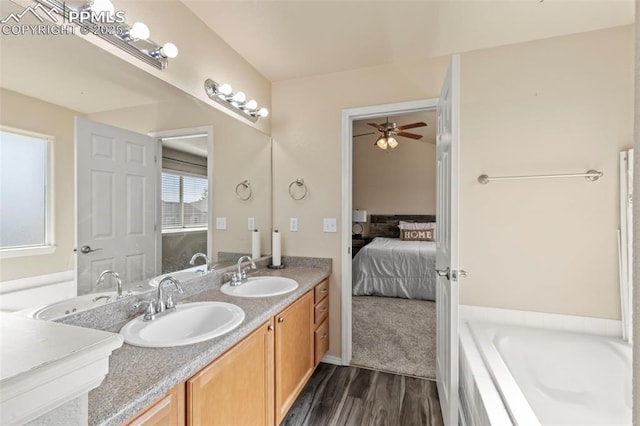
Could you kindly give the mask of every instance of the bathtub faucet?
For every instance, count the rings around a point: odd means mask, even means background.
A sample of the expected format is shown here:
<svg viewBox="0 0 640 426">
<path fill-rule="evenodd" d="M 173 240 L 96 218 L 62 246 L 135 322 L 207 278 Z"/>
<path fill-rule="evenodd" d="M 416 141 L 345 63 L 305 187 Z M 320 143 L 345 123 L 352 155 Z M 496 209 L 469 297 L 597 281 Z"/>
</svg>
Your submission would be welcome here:
<svg viewBox="0 0 640 426">
<path fill-rule="evenodd" d="M 131 292 L 123 292 L 122 285 L 122 281 L 119 276 L 119 274 L 114 271 L 110 270 L 104 270 L 100 275 L 96 281 L 96 287 L 104 283 L 104 276 L 108 275 L 112 276 L 116 283 L 116 293 L 117 291 L 116 300 L 118 300 L 130 296 Z"/>
</svg>

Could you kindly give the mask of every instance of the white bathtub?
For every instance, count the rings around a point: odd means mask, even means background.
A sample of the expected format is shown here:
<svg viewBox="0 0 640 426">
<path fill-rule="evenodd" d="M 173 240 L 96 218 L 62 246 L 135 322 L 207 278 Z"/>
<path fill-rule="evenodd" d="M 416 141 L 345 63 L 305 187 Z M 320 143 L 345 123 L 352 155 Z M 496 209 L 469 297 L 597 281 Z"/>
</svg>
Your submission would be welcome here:
<svg viewBox="0 0 640 426">
<path fill-rule="evenodd" d="M 469 322 L 469 328 L 512 422 L 516 425 L 631 425 L 632 389 L 631 346 L 619 339 L 592 334 L 489 323 Z"/>
</svg>

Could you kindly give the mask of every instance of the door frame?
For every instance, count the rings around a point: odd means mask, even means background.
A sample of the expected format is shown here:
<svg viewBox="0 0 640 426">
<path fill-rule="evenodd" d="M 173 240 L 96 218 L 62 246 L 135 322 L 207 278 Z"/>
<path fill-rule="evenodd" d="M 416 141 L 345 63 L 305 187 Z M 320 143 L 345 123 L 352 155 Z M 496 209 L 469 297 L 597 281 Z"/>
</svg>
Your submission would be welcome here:
<svg viewBox="0 0 640 426">
<path fill-rule="evenodd" d="M 432 98 L 413 101 L 342 109 L 342 183 L 341 240 L 342 244 L 341 257 L 342 274 L 341 285 L 341 365 L 349 365 L 352 358 L 352 265 L 351 261 L 352 239 L 352 201 L 353 167 L 353 142 L 352 133 L 354 120 L 383 117 L 390 115 L 436 110 L 439 98 Z"/>
<path fill-rule="evenodd" d="M 158 160 L 158 173 L 157 177 L 158 181 L 157 197 L 159 206 L 161 199 L 162 149 L 162 138 L 168 138 L 193 135 L 207 133 L 208 142 L 207 169 L 208 188 L 210 213 L 208 216 L 207 231 L 207 255 L 210 259 L 214 259 L 214 241 L 213 236 L 214 232 L 214 218 L 212 205 L 214 198 L 214 128 L 211 124 L 207 126 L 201 126 L 153 132 L 147 134 L 158 139 L 158 152 L 160 157 Z M 162 261 L 162 248 L 161 209 L 158 207 L 157 220 L 159 227 L 157 234 L 158 255 L 160 256 L 160 264 Z"/>
</svg>

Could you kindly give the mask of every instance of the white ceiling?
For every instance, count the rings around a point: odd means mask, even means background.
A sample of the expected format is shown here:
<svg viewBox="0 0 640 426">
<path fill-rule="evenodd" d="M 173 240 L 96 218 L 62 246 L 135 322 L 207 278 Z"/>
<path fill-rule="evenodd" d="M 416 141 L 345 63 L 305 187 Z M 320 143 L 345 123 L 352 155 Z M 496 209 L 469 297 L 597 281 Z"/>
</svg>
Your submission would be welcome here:
<svg viewBox="0 0 640 426">
<path fill-rule="evenodd" d="M 410 61 L 479 49 L 629 24 L 634 21 L 634 0 L 629 0 L 392 0 L 363 1 L 359 0 L 337 1 L 297 0 L 279 1 L 267 0 L 227 1 L 181 0 L 213 30 L 269 80 L 276 81 L 399 62 Z"/>
</svg>

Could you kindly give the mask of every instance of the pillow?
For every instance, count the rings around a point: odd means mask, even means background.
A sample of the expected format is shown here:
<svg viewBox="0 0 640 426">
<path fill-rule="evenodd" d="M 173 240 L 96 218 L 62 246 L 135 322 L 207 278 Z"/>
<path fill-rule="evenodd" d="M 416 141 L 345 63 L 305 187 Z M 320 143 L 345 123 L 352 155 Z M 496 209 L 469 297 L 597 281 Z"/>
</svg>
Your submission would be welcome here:
<svg viewBox="0 0 640 426">
<path fill-rule="evenodd" d="M 400 230 L 420 230 L 435 229 L 436 227 L 436 223 L 434 222 L 421 223 L 417 222 L 413 222 L 399 221 L 399 222 L 398 226 Z"/>
<path fill-rule="evenodd" d="M 435 229 L 412 230 L 406 229 L 401 229 L 400 232 L 401 240 L 410 241 L 434 241 L 435 233 Z"/>
</svg>

